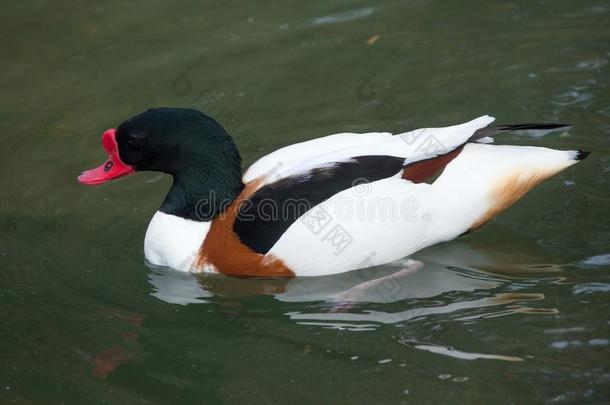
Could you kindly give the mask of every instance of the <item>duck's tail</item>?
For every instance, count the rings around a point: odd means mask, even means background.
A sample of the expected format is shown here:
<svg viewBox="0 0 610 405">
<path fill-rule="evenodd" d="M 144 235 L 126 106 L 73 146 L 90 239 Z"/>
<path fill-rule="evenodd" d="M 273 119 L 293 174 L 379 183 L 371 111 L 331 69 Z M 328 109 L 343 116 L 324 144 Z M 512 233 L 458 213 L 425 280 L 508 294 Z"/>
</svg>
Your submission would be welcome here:
<svg viewBox="0 0 610 405">
<path fill-rule="evenodd" d="M 500 134 L 504 132 L 515 131 L 546 131 L 546 132 L 564 128 L 570 127 L 570 124 L 562 123 L 528 123 L 524 124 L 514 124 L 492 125 L 481 128 L 475 131 L 473 135 L 469 138 L 469 142 L 474 142 Z"/>
<path fill-rule="evenodd" d="M 458 235 L 476 230 L 495 216 L 510 206 L 535 186 L 561 171 L 585 158 L 590 153 L 579 150 L 561 151 L 540 147 L 518 146 L 499 146 L 477 143 L 469 143 L 455 159 L 447 165 L 443 173 L 431 186 L 435 206 L 433 212 L 434 234 L 440 236 L 438 241 L 452 239 Z"/>
</svg>

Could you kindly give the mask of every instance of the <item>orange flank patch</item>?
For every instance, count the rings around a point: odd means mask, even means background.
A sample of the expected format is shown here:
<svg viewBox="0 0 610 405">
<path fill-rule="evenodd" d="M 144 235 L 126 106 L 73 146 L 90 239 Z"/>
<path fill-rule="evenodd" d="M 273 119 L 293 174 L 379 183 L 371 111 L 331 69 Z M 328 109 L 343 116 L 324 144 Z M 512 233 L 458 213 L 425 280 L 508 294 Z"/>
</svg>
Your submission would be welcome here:
<svg viewBox="0 0 610 405">
<path fill-rule="evenodd" d="M 412 181 L 414 183 L 421 183 L 434 176 L 450 162 L 459 155 L 463 148 L 461 145 L 460 147 L 443 155 L 428 159 L 423 160 L 407 165 L 403 171 L 402 178 Z"/>
<path fill-rule="evenodd" d="M 272 256 L 259 254 L 243 244 L 233 229 L 235 220 L 242 202 L 258 189 L 262 182 L 259 178 L 246 184 L 242 192 L 229 206 L 225 212 L 214 220 L 199 252 L 195 267 L 200 268 L 207 265 L 212 267 L 220 273 L 227 275 L 241 277 L 294 277 L 294 273 L 280 260 Z"/>
<path fill-rule="evenodd" d="M 498 214 L 512 205 L 530 190 L 556 173 L 558 171 L 547 171 L 549 170 L 526 173 L 522 171 L 509 174 L 504 179 L 500 179 L 496 187 L 492 192 L 490 196 L 491 206 L 486 213 L 469 228 L 469 232 L 479 228 Z"/>
</svg>

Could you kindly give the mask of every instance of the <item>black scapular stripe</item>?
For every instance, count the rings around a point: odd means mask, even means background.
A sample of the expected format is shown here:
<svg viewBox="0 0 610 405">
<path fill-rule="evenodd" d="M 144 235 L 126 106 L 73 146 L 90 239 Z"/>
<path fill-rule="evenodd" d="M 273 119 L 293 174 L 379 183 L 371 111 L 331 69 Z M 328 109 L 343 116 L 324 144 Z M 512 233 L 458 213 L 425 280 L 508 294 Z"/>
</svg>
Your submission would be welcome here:
<svg viewBox="0 0 610 405">
<path fill-rule="evenodd" d="M 263 254 L 267 253 L 289 227 L 293 223 L 310 209 L 336 194 L 359 184 L 371 182 L 390 177 L 400 172 L 403 167 L 404 157 L 382 156 L 361 156 L 352 158 L 348 161 L 334 163 L 328 166 L 313 169 L 303 173 L 285 178 L 264 186 L 242 203 L 233 228 L 241 241 L 256 252 Z"/>
</svg>

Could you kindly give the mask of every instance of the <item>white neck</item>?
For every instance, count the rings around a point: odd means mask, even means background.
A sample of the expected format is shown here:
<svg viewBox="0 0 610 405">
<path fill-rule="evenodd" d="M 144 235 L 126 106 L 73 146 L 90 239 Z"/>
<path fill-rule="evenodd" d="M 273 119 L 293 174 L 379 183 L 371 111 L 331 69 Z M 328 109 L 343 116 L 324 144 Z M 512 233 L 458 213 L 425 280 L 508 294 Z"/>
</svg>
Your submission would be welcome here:
<svg viewBox="0 0 610 405">
<path fill-rule="evenodd" d="M 157 211 L 149 224 L 146 234 L 144 244 L 145 257 L 151 264 L 170 267 L 181 271 L 190 271 L 192 266 L 197 258 L 198 252 L 209 230 L 211 222 L 203 222 L 195 221 Z"/>
</svg>

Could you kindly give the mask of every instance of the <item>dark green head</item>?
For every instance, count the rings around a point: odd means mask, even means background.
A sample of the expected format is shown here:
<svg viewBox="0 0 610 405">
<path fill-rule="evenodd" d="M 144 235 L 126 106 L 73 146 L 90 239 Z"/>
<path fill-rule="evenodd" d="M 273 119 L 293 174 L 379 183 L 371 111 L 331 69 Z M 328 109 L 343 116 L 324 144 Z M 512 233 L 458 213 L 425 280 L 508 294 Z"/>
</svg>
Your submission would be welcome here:
<svg viewBox="0 0 610 405">
<path fill-rule="evenodd" d="M 103 138 L 103 144 L 109 155 L 108 161 L 102 167 L 84 173 L 79 179 L 84 184 L 98 184 L 134 171 L 156 171 L 170 174 L 175 179 L 172 187 L 160 209 L 163 212 L 198 221 L 210 220 L 223 211 L 226 207 L 240 192 L 243 186 L 241 180 L 241 161 L 239 153 L 232 139 L 221 125 L 212 118 L 196 110 L 181 108 L 152 108 L 123 122 L 115 132 L 106 131 Z"/>
</svg>

